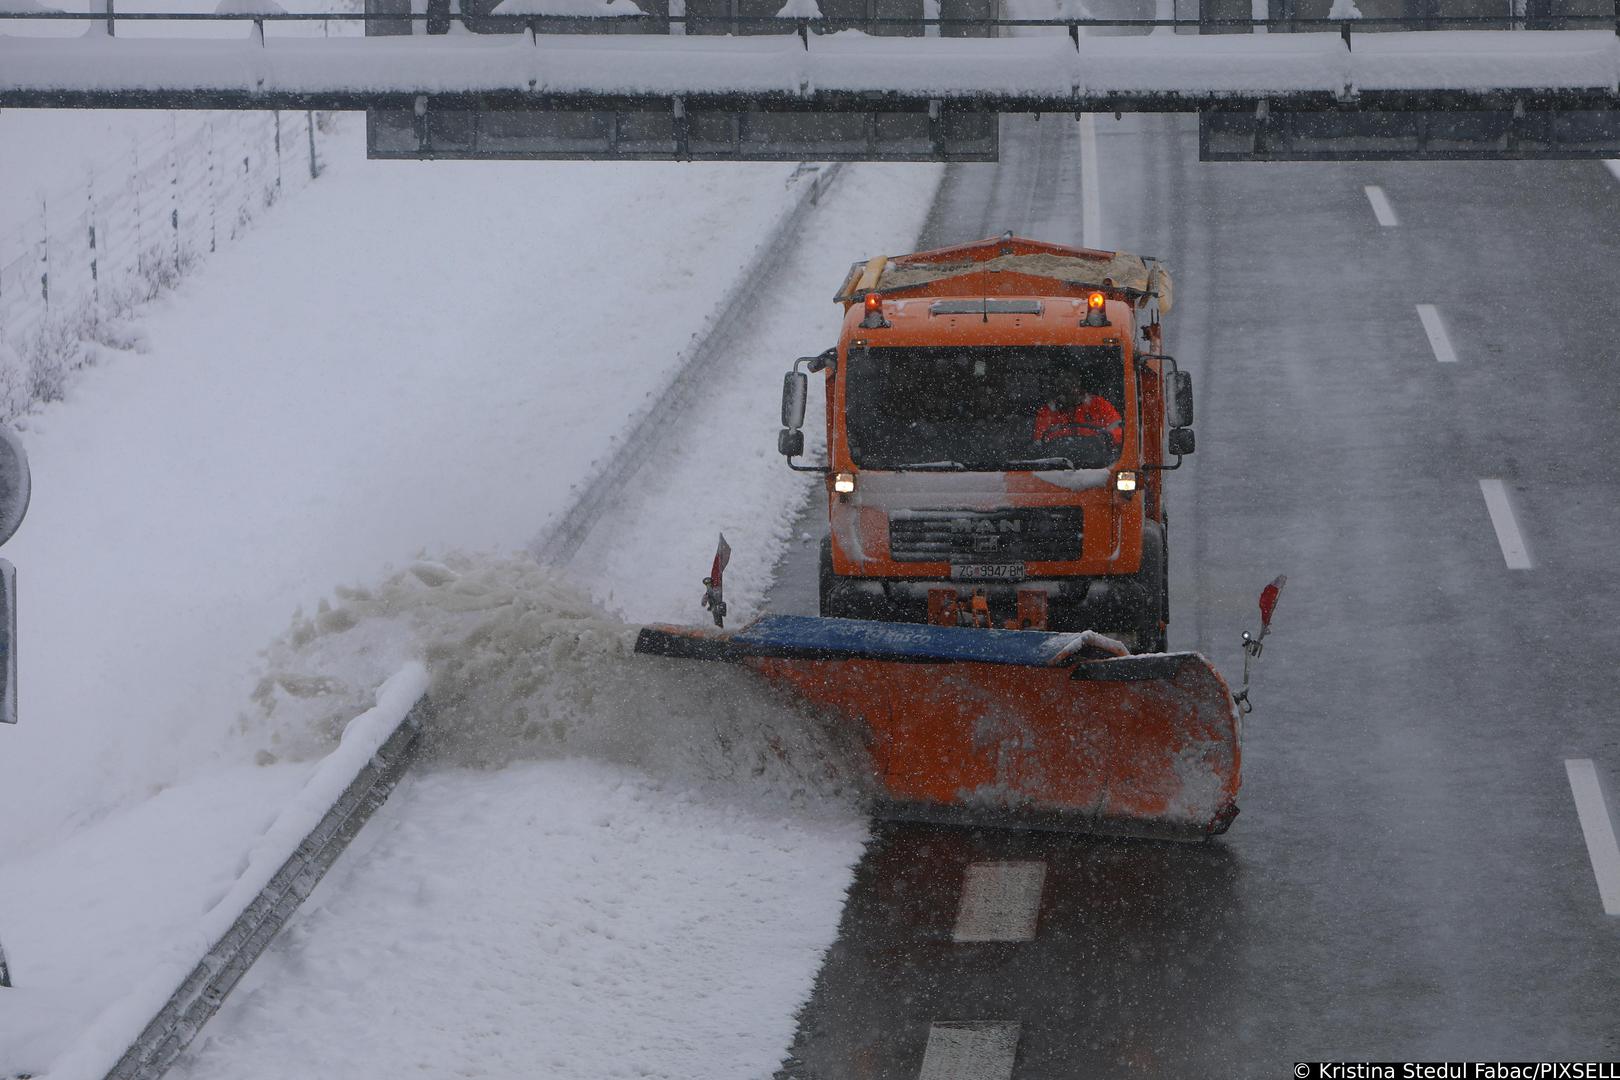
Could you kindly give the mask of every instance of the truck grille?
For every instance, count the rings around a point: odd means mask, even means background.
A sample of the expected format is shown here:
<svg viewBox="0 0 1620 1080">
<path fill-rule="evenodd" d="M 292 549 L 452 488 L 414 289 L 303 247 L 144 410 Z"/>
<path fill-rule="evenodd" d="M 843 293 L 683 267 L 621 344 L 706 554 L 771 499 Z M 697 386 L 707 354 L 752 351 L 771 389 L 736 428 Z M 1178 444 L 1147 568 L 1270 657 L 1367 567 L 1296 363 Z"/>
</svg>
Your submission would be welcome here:
<svg viewBox="0 0 1620 1080">
<path fill-rule="evenodd" d="M 950 561 L 956 563 L 1023 561 L 1071 561 L 1080 558 L 1082 542 L 1082 511 L 1078 508 L 1025 508 L 993 511 L 945 510 L 904 510 L 891 512 L 889 520 L 891 558 L 904 562 Z"/>
</svg>

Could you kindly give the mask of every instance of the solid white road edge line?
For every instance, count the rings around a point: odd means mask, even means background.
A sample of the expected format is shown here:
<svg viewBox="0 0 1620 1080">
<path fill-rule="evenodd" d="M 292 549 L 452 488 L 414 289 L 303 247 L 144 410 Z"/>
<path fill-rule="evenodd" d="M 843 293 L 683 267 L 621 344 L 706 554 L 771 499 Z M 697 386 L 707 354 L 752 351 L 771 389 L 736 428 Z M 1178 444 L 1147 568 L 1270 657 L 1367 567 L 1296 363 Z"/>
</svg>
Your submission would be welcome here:
<svg viewBox="0 0 1620 1080">
<path fill-rule="evenodd" d="M 1612 916 L 1620 915 L 1620 849 L 1612 819 L 1606 805 L 1594 763 L 1589 759 L 1567 759 L 1565 764 L 1583 835 L 1605 913 Z"/>
<path fill-rule="evenodd" d="M 1079 117 L 1081 148 L 1082 219 L 1081 238 L 1082 247 L 1098 248 L 1101 242 L 1100 197 L 1100 176 L 1097 149 L 1095 114 L 1086 111 Z"/>
<path fill-rule="evenodd" d="M 1011 1080 L 1020 1033 L 1020 1024 L 1012 1021 L 936 1021 L 931 1025 L 918 1080 Z"/>
<path fill-rule="evenodd" d="M 1399 224 L 1398 218 L 1382 187 L 1378 185 L 1364 185 L 1364 191 L 1379 225 L 1385 227 L 1393 227 Z"/>
<path fill-rule="evenodd" d="M 1007 942 L 1030 941 L 1035 937 L 1046 869 L 1045 863 L 1037 861 L 975 862 L 966 868 L 953 938 L 954 942 Z"/>
<path fill-rule="evenodd" d="M 1417 304 L 1416 309 L 1437 361 L 1444 363 L 1455 363 L 1458 359 L 1436 306 L 1431 304 Z"/>
<path fill-rule="evenodd" d="M 1526 545 L 1515 519 L 1505 487 L 1501 479 L 1480 479 L 1479 484 L 1508 569 L 1530 569 L 1532 565 Z"/>
</svg>

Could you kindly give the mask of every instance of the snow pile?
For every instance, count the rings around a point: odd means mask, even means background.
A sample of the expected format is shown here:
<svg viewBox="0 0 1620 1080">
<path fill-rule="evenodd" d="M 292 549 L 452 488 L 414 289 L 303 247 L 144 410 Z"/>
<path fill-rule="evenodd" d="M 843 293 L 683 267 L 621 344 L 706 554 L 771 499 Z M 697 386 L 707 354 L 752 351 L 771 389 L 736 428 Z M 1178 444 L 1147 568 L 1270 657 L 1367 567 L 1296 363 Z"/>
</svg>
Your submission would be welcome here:
<svg viewBox="0 0 1620 1080">
<path fill-rule="evenodd" d="M 435 714 L 426 730 L 427 757 L 437 763 L 490 768 L 518 760 L 581 756 L 623 765 L 694 787 L 753 788 L 776 801 L 809 806 L 829 799 L 846 806 L 861 795 L 862 757 L 851 736 L 780 697 L 744 669 L 726 665 L 662 660 L 633 654 L 636 627 L 617 621 L 527 556 L 453 555 L 440 562 L 420 560 L 371 588 L 345 588 L 310 617 L 300 613 L 289 632 L 268 651 L 268 672 L 255 692 L 256 712 L 243 720 L 244 735 L 260 742 L 259 761 L 323 754 L 345 722 L 368 706 L 375 686 L 390 672 L 417 655 L 430 667 Z"/>
</svg>

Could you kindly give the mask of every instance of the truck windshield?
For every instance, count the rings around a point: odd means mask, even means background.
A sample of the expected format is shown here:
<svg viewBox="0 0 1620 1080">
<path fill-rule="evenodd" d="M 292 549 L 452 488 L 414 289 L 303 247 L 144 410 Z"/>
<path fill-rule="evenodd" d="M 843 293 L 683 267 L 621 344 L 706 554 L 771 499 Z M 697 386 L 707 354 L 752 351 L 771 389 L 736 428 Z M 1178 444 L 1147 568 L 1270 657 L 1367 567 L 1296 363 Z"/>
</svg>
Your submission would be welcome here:
<svg viewBox="0 0 1620 1080">
<path fill-rule="evenodd" d="M 846 390 L 848 444 L 854 463 L 864 468 L 1001 471 L 1015 469 L 1103 468 L 1119 459 L 1124 409 L 1124 366 L 1119 346 L 1000 346 L 859 348 L 850 350 Z"/>
</svg>

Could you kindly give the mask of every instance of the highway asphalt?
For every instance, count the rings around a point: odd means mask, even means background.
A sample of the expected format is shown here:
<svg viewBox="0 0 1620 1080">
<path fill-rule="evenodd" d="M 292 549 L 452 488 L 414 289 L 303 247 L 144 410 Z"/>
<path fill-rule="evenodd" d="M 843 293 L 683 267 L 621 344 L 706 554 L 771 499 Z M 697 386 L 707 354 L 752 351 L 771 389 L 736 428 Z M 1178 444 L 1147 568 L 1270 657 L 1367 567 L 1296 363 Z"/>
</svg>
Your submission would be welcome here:
<svg viewBox="0 0 1620 1080">
<path fill-rule="evenodd" d="M 1620 1058 L 1620 914 L 1606 914 L 1564 763 L 1589 759 L 1619 807 L 1620 579 L 1612 564 L 1620 531 L 1620 327 L 1620 177 L 1598 162 L 1242 165 L 1198 163 L 1193 118 L 1096 118 L 1099 215 L 1091 245 L 1163 257 L 1178 275 L 1166 344 L 1196 379 L 1198 451 L 1171 481 L 1172 647 L 1198 649 L 1235 677 L 1260 588 L 1279 572 L 1289 576 L 1245 728 L 1243 812 L 1227 836 L 1201 846 L 879 824 L 781 1077 L 855 1078 L 940 1076 L 933 1025 L 977 1021 L 1016 1025 L 1014 1057 L 987 1050 L 961 1077 L 1282 1077 L 1300 1060 Z M 1068 117 L 1007 119 L 1000 164 L 951 167 L 921 244 L 931 246 L 1005 232 L 1070 243 L 1083 241 L 1079 123 Z M 955 942 L 952 933 L 968 864 L 1011 861 L 1045 865 L 1033 938 L 1014 942 Z M 807 542 L 782 565 L 773 610 L 815 610 L 815 549 Z M 819 500 L 802 519 L 803 532 L 825 531 Z M 1379 224 L 1377 186 L 1397 224 Z"/>
</svg>

